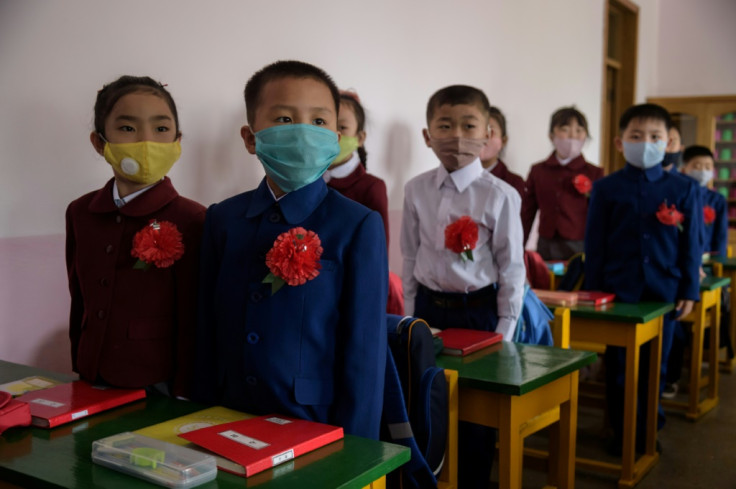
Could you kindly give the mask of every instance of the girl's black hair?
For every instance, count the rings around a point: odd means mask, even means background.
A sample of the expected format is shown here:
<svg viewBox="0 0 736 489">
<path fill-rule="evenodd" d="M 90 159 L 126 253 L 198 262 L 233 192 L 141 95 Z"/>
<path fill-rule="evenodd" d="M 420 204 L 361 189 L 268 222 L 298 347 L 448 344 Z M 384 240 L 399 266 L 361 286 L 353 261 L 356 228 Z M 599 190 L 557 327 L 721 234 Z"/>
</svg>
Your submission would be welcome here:
<svg viewBox="0 0 736 489">
<path fill-rule="evenodd" d="M 365 123 L 365 112 L 356 95 L 350 92 L 340 92 L 340 103 L 348 104 L 352 108 L 356 118 L 357 126 L 357 132 L 364 131 Z M 366 170 L 367 168 L 367 153 L 364 146 L 359 146 L 357 150 L 361 163 Z"/>
<path fill-rule="evenodd" d="M 167 104 L 173 115 L 176 129 L 176 135 L 180 134 L 178 115 L 175 103 L 171 95 L 166 89 L 164 85 L 147 76 L 138 77 L 134 76 L 125 75 L 108 84 L 104 85 L 102 89 L 98 91 L 96 101 L 94 107 L 94 124 L 96 132 L 106 138 L 105 129 L 105 121 L 116 103 L 124 96 L 131 93 L 138 92 L 151 93 L 163 99 Z"/>
<path fill-rule="evenodd" d="M 588 123 L 584 115 L 578 109 L 573 106 L 568 107 L 563 107 L 559 109 L 551 116 L 549 130 L 550 134 L 554 132 L 554 128 L 567 125 L 571 120 L 575 120 L 579 126 L 583 127 L 589 137 Z"/>
</svg>

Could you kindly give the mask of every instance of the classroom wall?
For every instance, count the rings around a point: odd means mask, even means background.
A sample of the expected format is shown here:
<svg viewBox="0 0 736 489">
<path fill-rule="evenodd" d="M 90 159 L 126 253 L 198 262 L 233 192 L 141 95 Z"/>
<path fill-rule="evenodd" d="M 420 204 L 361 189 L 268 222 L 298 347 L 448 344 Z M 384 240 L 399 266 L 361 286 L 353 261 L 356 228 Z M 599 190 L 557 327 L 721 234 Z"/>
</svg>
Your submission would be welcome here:
<svg viewBox="0 0 736 489">
<path fill-rule="evenodd" d="M 245 152 L 238 132 L 245 119 L 242 97 L 243 84 L 254 71 L 273 60 L 293 58 L 315 63 L 327 70 L 341 87 L 357 89 L 368 111 L 368 170 L 384 179 L 388 186 L 392 236 L 389 265 L 400 272 L 399 231 L 404 184 L 409 178 L 438 164 L 420 137 L 426 100 L 436 89 L 454 82 L 479 86 L 507 114 L 510 140 L 504 157 L 514 171 L 526 175 L 529 165 L 546 157 L 552 148 L 546 136 L 549 115 L 558 107 L 573 103 L 588 116 L 592 139 L 583 151 L 589 160 L 597 162 L 600 119 L 604 0 L 503 0 L 443 2 L 439 0 L 348 2 L 285 0 L 263 2 L 175 0 L 112 2 L 89 0 L 18 2 L 0 0 L 0 140 L 2 172 L 0 195 L 0 358 L 68 371 L 67 300 L 63 251 L 64 209 L 70 200 L 102 186 L 112 173 L 88 142 L 95 91 L 121 74 L 148 74 L 167 84 L 178 105 L 184 138 L 182 158 L 169 173 L 181 194 L 209 204 L 255 186 L 264 175 L 256 159 Z M 656 84 L 657 26 L 661 18 L 660 0 L 640 0 L 639 100 Z"/>
</svg>

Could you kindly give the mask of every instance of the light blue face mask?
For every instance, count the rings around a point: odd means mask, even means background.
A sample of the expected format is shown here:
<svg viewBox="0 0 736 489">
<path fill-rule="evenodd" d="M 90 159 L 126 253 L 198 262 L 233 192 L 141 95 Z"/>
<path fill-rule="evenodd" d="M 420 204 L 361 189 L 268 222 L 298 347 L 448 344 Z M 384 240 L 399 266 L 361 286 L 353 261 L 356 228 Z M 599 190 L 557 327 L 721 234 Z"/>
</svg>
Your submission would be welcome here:
<svg viewBox="0 0 736 489">
<path fill-rule="evenodd" d="M 661 163 L 664 159 L 666 145 L 666 141 L 662 140 L 656 143 L 646 142 L 638 142 L 634 143 L 623 141 L 623 150 L 624 156 L 627 162 L 636 167 L 645 170 L 653 167 Z"/>
<path fill-rule="evenodd" d="M 270 127 L 254 133 L 256 146 L 256 154 L 263 165 L 267 175 L 285 192 L 291 192 L 303 187 L 319 179 L 340 152 L 337 133 L 325 128 L 308 124 L 287 124 Z"/>
</svg>

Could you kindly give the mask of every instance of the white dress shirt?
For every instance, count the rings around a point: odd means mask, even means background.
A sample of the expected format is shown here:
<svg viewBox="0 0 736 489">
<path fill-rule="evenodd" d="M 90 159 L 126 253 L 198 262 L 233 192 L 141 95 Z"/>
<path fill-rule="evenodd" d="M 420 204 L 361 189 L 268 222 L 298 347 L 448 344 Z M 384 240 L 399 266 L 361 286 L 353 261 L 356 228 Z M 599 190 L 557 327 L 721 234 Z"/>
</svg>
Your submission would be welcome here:
<svg viewBox="0 0 736 489">
<path fill-rule="evenodd" d="M 355 151 L 347 162 L 333 168 L 329 169 L 322 175 L 326 183 L 330 181 L 333 178 L 344 178 L 352 174 L 361 162 L 357 151 Z"/>
<path fill-rule="evenodd" d="M 512 340 L 521 309 L 526 275 L 523 254 L 523 231 L 520 218 L 521 200 L 517 190 L 483 169 L 481 161 L 477 159 L 468 166 L 450 173 L 442 166 L 419 175 L 406 183 L 400 244 L 403 257 L 403 270 L 402 275 L 406 315 L 413 315 L 414 303 L 419 283 L 438 292 L 467 293 L 497 283 L 497 309 L 499 321 L 496 331 L 504 334 L 504 340 Z M 470 216 L 478 226 L 478 241 L 473 252 L 473 261 L 463 261 L 457 253 L 445 248 L 445 228 L 465 214 Z"/>
<path fill-rule="evenodd" d="M 148 186 L 144 188 L 130 194 L 124 197 L 120 197 L 119 191 L 117 186 L 117 182 L 113 185 L 113 189 L 112 191 L 114 204 L 119 208 L 123 206 L 147 191 L 152 188 L 160 182 L 160 181 Z"/>
</svg>

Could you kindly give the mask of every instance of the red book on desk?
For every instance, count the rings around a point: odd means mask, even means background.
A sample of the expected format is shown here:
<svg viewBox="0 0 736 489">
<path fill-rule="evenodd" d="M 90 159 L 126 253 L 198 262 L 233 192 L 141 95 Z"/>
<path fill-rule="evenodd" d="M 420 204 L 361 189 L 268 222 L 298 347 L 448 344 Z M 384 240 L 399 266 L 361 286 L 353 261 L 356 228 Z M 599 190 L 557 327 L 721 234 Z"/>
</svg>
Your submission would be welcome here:
<svg viewBox="0 0 736 489">
<path fill-rule="evenodd" d="M 94 386 L 87 382 L 80 380 L 40 390 L 29 392 L 17 398 L 18 401 L 28 402 L 32 417 L 32 424 L 39 427 L 50 428 L 144 398 L 146 392 L 142 389 L 123 389 Z"/>
<path fill-rule="evenodd" d="M 208 427 L 179 434 L 179 436 L 236 463 L 232 465 L 217 465 L 224 470 L 242 476 L 248 477 L 343 438 L 343 428 L 316 422 L 275 415 L 267 415 Z"/>
<path fill-rule="evenodd" d="M 595 291 L 576 291 L 578 305 L 591 305 L 596 306 L 606 304 L 611 302 L 615 299 L 615 294 L 611 293 Z"/>
<path fill-rule="evenodd" d="M 503 337 L 501 333 L 461 328 L 448 328 L 435 335 L 443 340 L 443 353 L 448 355 L 457 356 L 464 356 L 501 341 Z"/>
</svg>

